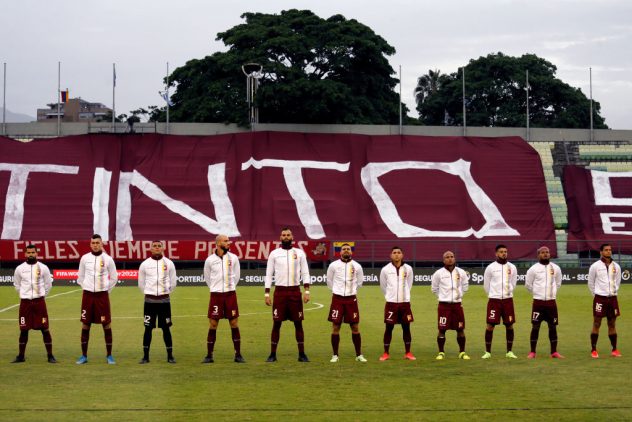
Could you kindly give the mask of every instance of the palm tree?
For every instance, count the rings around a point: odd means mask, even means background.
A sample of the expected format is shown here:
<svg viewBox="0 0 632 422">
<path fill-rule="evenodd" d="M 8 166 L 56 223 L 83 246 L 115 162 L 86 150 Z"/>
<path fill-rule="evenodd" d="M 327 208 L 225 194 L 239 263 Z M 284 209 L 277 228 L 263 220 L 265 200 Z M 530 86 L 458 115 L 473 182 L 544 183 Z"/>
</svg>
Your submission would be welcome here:
<svg viewBox="0 0 632 422">
<path fill-rule="evenodd" d="M 418 106 L 425 101 L 426 98 L 432 94 L 438 91 L 439 89 L 444 75 L 441 74 L 440 70 L 436 69 L 434 70 L 429 70 L 428 74 L 420 76 L 417 81 L 417 85 L 414 91 L 415 99 Z"/>
</svg>

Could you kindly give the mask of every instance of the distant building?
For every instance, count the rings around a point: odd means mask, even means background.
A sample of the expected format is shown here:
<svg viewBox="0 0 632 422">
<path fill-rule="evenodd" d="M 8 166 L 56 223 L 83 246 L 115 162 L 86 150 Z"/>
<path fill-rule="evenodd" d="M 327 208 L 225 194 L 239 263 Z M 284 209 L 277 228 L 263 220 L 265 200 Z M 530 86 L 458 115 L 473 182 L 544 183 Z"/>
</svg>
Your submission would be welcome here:
<svg viewBox="0 0 632 422">
<path fill-rule="evenodd" d="M 69 99 L 65 102 L 60 103 L 60 110 L 61 120 L 65 122 L 96 122 L 106 120 L 106 116 L 111 116 L 112 110 L 101 103 L 86 101 L 79 97 Z M 57 120 L 58 111 L 56 103 L 47 104 L 49 108 L 43 109 L 37 109 L 37 121 Z"/>
</svg>

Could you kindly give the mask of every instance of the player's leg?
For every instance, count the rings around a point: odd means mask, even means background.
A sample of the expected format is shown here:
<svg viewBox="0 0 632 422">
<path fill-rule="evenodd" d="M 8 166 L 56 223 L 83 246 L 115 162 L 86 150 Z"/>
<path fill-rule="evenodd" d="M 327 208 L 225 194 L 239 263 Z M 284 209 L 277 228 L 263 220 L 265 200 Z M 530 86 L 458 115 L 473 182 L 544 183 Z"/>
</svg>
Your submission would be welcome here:
<svg viewBox="0 0 632 422">
<path fill-rule="evenodd" d="M 445 355 L 445 349 L 444 351 L 446 340 L 446 329 L 441 328 L 438 330 L 437 339 L 437 343 L 439 352 L 436 358 L 437 360 L 441 360 L 444 359 Z"/>
<path fill-rule="evenodd" d="M 539 320 L 536 319 L 532 321 L 532 327 L 530 335 L 530 352 L 527 357 L 531 359 L 535 358 L 537 345 L 541 323 Z"/>
<path fill-rule="evenodd" d="M 383 338 L 384 352 L 387 356 L 389 354 L 390 350 L 390 346 L 392 339 L 392 335 L 394 327 L 394 324 L 387 324 L 389 323 L 385 324 L 385 330 Z"/>
<path fill-rule="evenodd" d="M 607 320 L 608 328 L 608 334 L 610 342 L 612 347 L 612 351 L 611 355 L 615 357 L 620 357 L 620 353 L 617 348 L 617 342 L 616 319 L 616 315 L 614 316 L 608 316 Z"/>
<path fill-rule="evenodd" d="M 469 360 L 470 358 L 465 352 L 466 338 L 464 329 L 457 329 L 457 341 L 459 348 L 459 358 L 462 359 Z"/>
<path fill-rule="evenodd" d="M 594 316 L 593 321 L 592 329 L 590 337 L 591 341 L 591 351 L 593 355 L 597 354 L 597 346 L 599 334 L 602 318 L 601 316 Z"/>
<path fill-rule="evenodd" d="M 509 357 L 515 357 L 515 355 L 512 351 L 514 339 L 514 332 L 513 323 L 511 324 L 506 324 L 506 348 L 507 352 L 506 356 Z"/>
<path fill-rule="evenodd" d="M 205 357 L 201 363 L 213 363 L 214 361 L 213 355 L 214 351 L 214 346 L 216 341 L 216 337 L 217 329 L 219 321 L 216 319 L 209 317 L 209 327 L 207 335 L 207 353 Z"/>
<path fill-rule="evenodd" d="M 112 354 L 113 336 L 111 327 L 111 323 L 106 323 L 108 324 L 103 324 L 104 340 L 105 340 L 106 350 L 106 356 L 108 359 L 108 363 L 113 362 Z"/>
<path fill-rule="evenodd" d="M 483 356 L 483 358 L 489 358 L 487 357 L 488 353 L 490 358 L 491 356 L 491 351 L 493 338 L 493 334 L 495 326 L 495 325 L 488 323 L 486 324 L 485 335 L 485 346 L 486 352 Z"/>
<path fill-rule="evenodd" d="M 18 354 L 14 360 L 13 359 L 12 363 L 21 363 L 25 361 L 25 352 L 28 341 L 28 329 L 20 329 L 19 342 L 18 347 L 19 345 L 19 350 Z"/>
<path fill-rule="evenodd" d="M 338 324 L 334 322 L 332 322 L 332 332 L 331 336 L 332 354 L 332 361 L 338 359 L 334 359 L 334 356 L 337 357 L 339 352 L 340 334 L 341 324 Z"/>
<path fill-rule="evenodd" d="M 83 323 L 81 333 L 81 345 L 82 357 L 76 362 L 79 363 L 84 360 L 87 362 L 88 345 L 89 343 L 91 324 L 89 323 Z M 84 361 L 80 363 L 85 363 Z"/>
<path fill-rule="evenodd" d="M 143 318 L 144 329 L 143 340 L 143 358 L 139 362 L 140 364 L 144 364 L 149 362 L 149 354 L 152 338 L 152 333 L 155 326 L 155 317 L 151 304 L 145 301 L 144 303 Z"/>
<path fill-rule="evenodd" d="M 410 325 L 411 324 L 402 322 L 401 324 L 402 330 L 402 338 L 404 343 L 405 349 L 405 353 L 410 353 L 412 338 L 410 327 Z"/>
<path fill-rule="evenodd" d="M 553 355 L 555 355 L 562 356 L 557 353 L 558 336 L 557 332 L 556 325 L 553 321 L 549 320 L 547 321 L 548 325 L 549 333 L 550 348 L 552 357 L 557 357 Z"/>
<path fill-rule="evenodd" d="M 297 343 L 298 353 L 298 360 L 301 362 L 308 362 L 309 360 L 305 354 L 304 345 L 304 332 L 302 323 L 302 319 L 293 321 L 295 328 L 295 338 Z"/>
<path fill-rule="evenodd" d="M 172 335 L 170 331 L 170 326 L 165 324 L 160 328 L 162 328 L 163 336 L 163 340 L 165 344 L 167 355 L 167 361 L 170 363 L 175 363 L 175 360 L 173 356 L 173 344 Z"/>
<path fill-rule="evenodd" d="M 362 357 L 362 359 L 356 359 L 362 362 L 366 361 L 362 354 L 362 348 L 361 335 L 359 329 L 359 322 L 354 323 L 350 323 L 350 326 L 352 338 L 352 343 L 353 343 L 356 355 L 356 358 Z"/>
<path fill-rule="evenodd" d="M 52 351 L 52 336 L 49 329 L 41 329 L 43 340 L 47 354 L 47 358 L 49 363 L 57 363 Z"/>
<path fill-rule="evenodd" d="M 238 322 L 238 316 L 229 320 L 229 322 L 231 329 L 231 336 L 233 343 L 235 354 L 234 361 L 238 363 L 246 363 L 241 354 L 241 340 L 239 327 Z"/>
</svg>

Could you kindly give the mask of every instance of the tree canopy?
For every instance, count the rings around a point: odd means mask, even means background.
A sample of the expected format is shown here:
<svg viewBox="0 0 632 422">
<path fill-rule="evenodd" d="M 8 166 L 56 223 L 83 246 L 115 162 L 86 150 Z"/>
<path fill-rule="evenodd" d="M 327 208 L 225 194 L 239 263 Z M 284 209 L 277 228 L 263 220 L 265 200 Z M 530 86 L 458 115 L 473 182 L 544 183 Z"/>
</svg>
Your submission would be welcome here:
<svg viewBox="0 0 632 422">
<path fill-rule="evenodd" d="M 519 127 L 526 125 L 526 71 L 529 71 L 529 107 L 530 125 L 534 127 L 579 128 L 588 128 L 590 124 L 590 101 L 579 88 L 575 88 L 563 82 L 555 76 L 557 68 L 551 63 L 533 54 L 526 54 L 520 57 L 511 57 L 499 52 L 471 60 L 465 67 L 465 88 L 466 120 L 467 126 L 486 126 Z M 428 74 L 420 76 L 415 92 L 420 122 L 427 125 L 463 125 L 462 70 L 449 74 L 442 74 L 437 70 L 431 70 Z M 605 120 L 600 114 L 600 104 L 593 100 L 593 128 L 607 128 Z"/>
<path fill-rule="evenodd" d="M 246 77 L 242 71 L 242 65 L 255 62 L 264 66 L 255 102 L 259 107 L 259 122 L 290 123 L 394 124 L 399 122 L 399 97 L 394 88 L 398 82 L 386 57 L 395 53 L 395 49 L 368 27 L 355 20 L 338 15 L 323 19 L 308 10 L 287 10 L 278 14 L 246 13 L 242 15 L 245 22 L 217 35 L 217 40 L 222 41 L 229 49 L 224 52 L 217 52 L 204 58 L 191 60 L 171 74 L 169 80 L 176 90 L 171 99 L 174 104 L 169 110 L 172 121 L 187 122 L 231 122 L 243 124 L 249 122 L 246 98 Z M 164 109 L 154 109 L 151 120 L 164 120 Z"/>
</svg>

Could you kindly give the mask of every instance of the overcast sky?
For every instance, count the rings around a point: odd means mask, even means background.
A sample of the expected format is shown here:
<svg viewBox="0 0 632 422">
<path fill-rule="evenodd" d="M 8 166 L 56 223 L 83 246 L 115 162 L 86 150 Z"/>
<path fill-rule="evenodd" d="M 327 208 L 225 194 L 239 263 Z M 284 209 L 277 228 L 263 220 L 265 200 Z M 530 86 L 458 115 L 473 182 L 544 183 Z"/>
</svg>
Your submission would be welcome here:
<svg viewBox="0 0 632 422">
<path fill-rule="evenodd" d="M 527 1 L 493 0 L 484 1 L 450 0 L 431 1 L 417 0 L 321 0 L 317 1 L 285 0 L 253 1 L 235 0 L 218 2 L 210 0 L 108 0 L 97 2 L 82 0 L 18 0 L 4 2 L 0 16 L 0 62 L 7 62 L 7 110 L 35 116 L 37 108 L 56 101 L 57 79 L 57 62 L 61 61 L 61 86 L 70 89 L 70 96 L 112 105 L 112 62 L 117 65 L 116 114 L 150 105 L 164 105 L 158 94 L 165 74 L 167 61 L 172 70 L 194 58 L 200 58 L 226 48 L 216 41 L 216 34 L 242 22 L 240 15 L 245 12 L 277 13 L 290 8 L 309 9 L 324 19 L 337 13 L 355 19 L 370 27 L 398 51 L 388 60 L 396 71 L 401 64 L 403 71 L 403 99 L 411 111 L 410 116 L 417 117 L 413 96 L 416 78 L 430 69 L 451 73 L 471 59 L 499 51 L 512 56 L 533 53 L 556 64 L 559 79 L 589 94 L 589 67 L 593 69 L 593 98 L 601 104 L 606 123 L 613 129 L 632 129 L 632 2 L 628 0 L 533 0 Z"/>
</svg>

